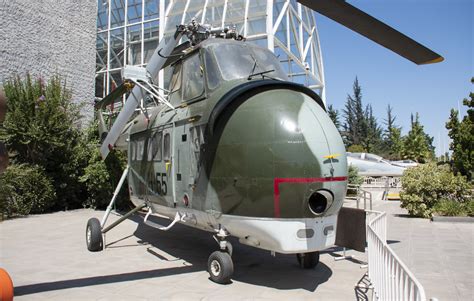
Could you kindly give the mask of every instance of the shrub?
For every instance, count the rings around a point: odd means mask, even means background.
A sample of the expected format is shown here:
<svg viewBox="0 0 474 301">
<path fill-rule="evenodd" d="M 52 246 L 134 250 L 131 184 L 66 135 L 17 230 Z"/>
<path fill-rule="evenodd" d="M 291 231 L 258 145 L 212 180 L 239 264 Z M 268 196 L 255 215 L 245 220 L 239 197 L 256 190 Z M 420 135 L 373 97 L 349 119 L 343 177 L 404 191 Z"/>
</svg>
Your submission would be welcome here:
<svg viewBox="0 0 474 301">
<path fill-rule="evenodd" d="M 469 201 L 472 197 L 469 185 L 465 178 L 461 176 L 456 176 L 451 172 L 447 166 L 438 166 L 434 163 L 430 163 L 417 166 L 413 168 L 407 169 L 402 177 L 402 190 L 400 193 L 401 207 L 407 209 L 410 215 L 420 217 L 429 217 L 433 214 L 433 209 L 437 202 L 444 200 L 454 201 L 463 203 Z"/>
<path fill-rule="evenodd" d="M 460 202 L 452 200 L 439 200 L 435 205 L 433 209 L 433 213 L 436 213 L 443 216 L 465 216 L 469 215 L 469 206 L 473 207 L 472 206 L 473 201 L 464 202 Z"/>
<path fill-rule="evenodd" d="M 0 209 L 3 215 L 9 217 L 21 215 L 35 214 L 45 212 L 54 205 L 56 197 L 53 185 L 51 179 L 47 176 L 42 168 L 36 165 L 21 164 L 19 165 L 12 165 L 8 167 L 4 173 L 0 175 Z"/>
<path fill-rule="evenodd" d="M 3 128 L 0 139 L 4 141 L 13 164 L 28 164 L 41 166 L 46 174 L 52 181 L 57 198 L 52 210 L 80 207 L 85 196 L 85 191 L 82 184 L 77 181 L 88 161 L 87 156 L 83 156 L 80 152 L 79 144 L 81 133 L 76 125 L 80 118 L 80 107 L 71 101 L 71 92 L 65 88 L 65 84 L 58 76 L 54 76 L 46 84 L 41 78 L 33 79 L 28 74 L 25 79 L 14 77 L 4 81 L 4 88 L 7 101 L 7 113 L 3 124 Z"/>
<path fill-rule="evenodd" d="M 356 144 L 352 145 L 350 145 L 347 150 L 348 152 L 357 153 L 362 153 L 366 152 L 365 148 L 362 145 Z"/>
<path fill-rule="evenodd" d="M 360 186 L 363 183 L 364 179 L 364 178 L 358 175 L 358 169 L 356 166 L 350 165 L 348 169 L 348 183 L 354 185 Z"/>
<path fill-rule="evenodd" d="M 124 153 L 116 150 L 111 152 L 104 162 L 101 157 L 99 150 L 99 139 L 97 122 L 93 122 L 84 133 L 82 142 L 83 150 L 89 154 L 88 165 L 84 170 L 84 174 L 80 177 L 79 181 L 84 184 L 87 190 L 87 198 L 83 204 L 84 207 L 98 208 L 102 209 L 106 207 L 112 198 L 115 188 L 118 183 L 127 163 L 126 157 Z M 115 203 L 117 208 L 122 209 L 126 209 L 129 198 L 127 188 L 127 182 L 125 182 Z"/>
<path fill-rule="evenodd" d="M 360 186 L 363 182 L 364 181 L 363 177 L 359 176 L 358 173 L 358 168 L 352 165 L 349 165 L 348 172 L 348 183 L 349 185 L 353 185 Z M 349 196 L 353 196 L 357 194 L 357 189 L 356 189 L 352 187 L 348 187 L 347 194 Z"/>
<path fill-rule="evenodd" d="M 467 204 L 466 209 L 467 215 L 470 216 L 474 216 L 474 200 L 470 200 Z"/>
</svg>

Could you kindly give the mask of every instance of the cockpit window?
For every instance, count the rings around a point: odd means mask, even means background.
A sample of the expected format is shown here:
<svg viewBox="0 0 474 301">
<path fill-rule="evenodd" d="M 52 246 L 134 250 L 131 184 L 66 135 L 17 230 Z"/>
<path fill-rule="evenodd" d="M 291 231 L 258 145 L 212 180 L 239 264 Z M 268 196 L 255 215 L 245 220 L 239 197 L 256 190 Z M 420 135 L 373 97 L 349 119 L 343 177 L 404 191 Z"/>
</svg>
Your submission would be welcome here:
<svg viewBox="0 0 474 301">
<path fill-rule="evenodd" d="M 263 48 L 249 47 L 244 44 L 217 44 L 211 46 L 209 48 L 214 54 L 223 78 L 226 80 L 238 79 L 243 78 L 248 78 L 250 75 L 271 70 L 273 71 L 265 74 L 266 76 L 283 80 L 287 79 L 287 77 L 276 57 L 269 51 Z"/>
<path fill-rule="evenodd" d="M 181 87 L 181 64 L 176 64 L 174 67 L 173 72 L 170 83 L 170 92 L 174 92 L 180 89 Z"/>
<path fill-rule="evenodd" d="M 207 84 L 209 89 L 211 90 L 215 89 L 219 85 L 220 79 L 220 73 L 218 68 L 213 57 L 212 53 L 208 51 L 205 51 L 204 54 L 205 63 L 207 79 Z"/>
<path fill-rule="evenodd" d="M 201 95 L 204 89 L 203 70 L 201 63 L 199 54 L 197 53 L 183 62 L 183 101 L 189 100 Z"/>
</svg>

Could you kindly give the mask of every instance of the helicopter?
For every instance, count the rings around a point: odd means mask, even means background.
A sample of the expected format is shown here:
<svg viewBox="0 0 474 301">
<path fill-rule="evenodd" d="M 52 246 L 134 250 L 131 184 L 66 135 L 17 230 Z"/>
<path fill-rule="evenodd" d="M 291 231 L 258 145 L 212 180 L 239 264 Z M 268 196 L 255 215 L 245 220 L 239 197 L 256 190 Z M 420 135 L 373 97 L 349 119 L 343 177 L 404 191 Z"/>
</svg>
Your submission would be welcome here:
<svg viewBox="0 0 474 301">
<path fill-rule="evenodd" d="M 231 27 L 215 29 L 198 23 L 193 19 L 191 23 L 177 26 L 175 33 L 162 39 L 146 67 L 126 66 L 123 70 L 123 83 L 95 105 L 97 112 L 101 111 L 125 94 L 127 98 L 109 131 L 102 114 L 98 115 L 103 140 L 99 150 L 104 160 L 113 149 L 126 150 L 129 161 L 101 221 L 96 218 L 88 219 L 86 230 L 86 243 L 89 251 L 99 251 L 105 248 L 105 234 L 137 211 L 146 210 L 144 224 L 165 232 L 178 223 L 210 232 L 218 245 L 218 250 L 209 255 L 207 267 L 211 281 L 222 284 L 230 282 L 234 269 L 232 258 L 233 247 L 228 240 L 229 236 L 237 237 L 240 243 L 276 253 L 295 254 L 301 268 L 313 268 L 319 263 L 319 251 L 335 245 L 338 213 L 343 205 L 348 179 L 346 150 L 341 136 L 329 117 L 324 104 L 319 95 L 307 87 L 288 81 L 277 57 L 269 50 L 247 42 Z M 441 56 L 342 0 L 299 1 L 299 2 L 418 64 L 434 63 L 444 60 Z M 108 227 L 106 223 L 118 193 L 127 177 L 130 200 L 136 206 Z M 168 66 L 173 70 L 168 91 L 154 84 L 160 70 Z M 152 214 L 168 218 L 170 223 L 164 226 L 148 219 Z M 186 42 L 178 44 L 183 37 L 187 38 Z"/>
</svg>

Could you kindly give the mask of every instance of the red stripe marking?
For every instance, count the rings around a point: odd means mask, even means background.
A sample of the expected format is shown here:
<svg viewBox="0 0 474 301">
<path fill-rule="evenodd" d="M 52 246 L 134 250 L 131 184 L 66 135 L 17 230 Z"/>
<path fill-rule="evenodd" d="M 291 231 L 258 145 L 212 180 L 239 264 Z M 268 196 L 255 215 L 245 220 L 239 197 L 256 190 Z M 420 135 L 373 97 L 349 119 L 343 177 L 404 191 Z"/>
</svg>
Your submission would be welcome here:
<svg viewBox="0 0 474 301">
<path fill-rule="evenodd" d="M 276 218 L 280 218 L 280 195 L 279 184 L 282 183 L 302 183 L 325 182 L 332 182 L 345 181 L 349 178 L 345 176 L 340 176 L 342 177 L 335 177 L 313 178 L 274 178 L 274 214 Z"/>
</svg>

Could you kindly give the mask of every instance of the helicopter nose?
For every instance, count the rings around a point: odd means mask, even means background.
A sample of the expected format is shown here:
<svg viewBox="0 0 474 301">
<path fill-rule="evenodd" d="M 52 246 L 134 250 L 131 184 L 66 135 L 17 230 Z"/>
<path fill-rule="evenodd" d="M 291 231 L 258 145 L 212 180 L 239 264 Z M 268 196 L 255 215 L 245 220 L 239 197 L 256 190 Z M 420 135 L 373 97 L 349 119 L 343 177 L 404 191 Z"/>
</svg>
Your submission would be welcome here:
<svg viewBox="0 0 474 301">
<path fill-rule="evenodd" d="M 288 89 L 275 89 L 260 92 L 247 99 L 228 116 L 227 120 L 218 122 L 223 128 L 216 152 L 211 175 L 211 183 L 218 196 L 222 212 L 232 214 L 254 216 L 299 218 L 320 216 L 335 213 L 341 205 L 345 192 L 347 165 L 345 157 L 345 149 L 340 135 L 325 111 L 315 100 L 305 93 Z"/>
</svg>

